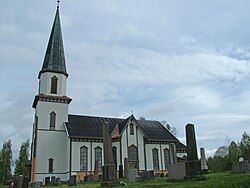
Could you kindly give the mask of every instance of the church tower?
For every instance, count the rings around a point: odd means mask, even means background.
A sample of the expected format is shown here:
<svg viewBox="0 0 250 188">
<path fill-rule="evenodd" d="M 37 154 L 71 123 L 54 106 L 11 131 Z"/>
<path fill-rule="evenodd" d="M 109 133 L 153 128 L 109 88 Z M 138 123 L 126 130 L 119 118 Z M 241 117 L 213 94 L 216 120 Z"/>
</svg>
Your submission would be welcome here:
<svg viewBox="0 0 250 188">
<path fill-rule="evenodd" d="M 32 161 L 31 182 L 40 181 L 44 181 L 44 177 L 51 176 L 60 177 L 63 181 L 69 178 L 68 147 L 67 134 L 65 128 L 65 124 L 68 120 L 68 106 L 72 99 L 66 96 L 66 84 L 68 75 L 66 69 L 62 33 L 59 14 L 59 4 L 57 8 L 45 56 L 42 68 L 39 73 L 38 77 L 39 81 L 39 88 L 38 95 L 36 95 L 32 107 L 35 108 L 35 115 L 33 127 L 32 142 L 32 148 L 31 157 Z"/>
</svg>

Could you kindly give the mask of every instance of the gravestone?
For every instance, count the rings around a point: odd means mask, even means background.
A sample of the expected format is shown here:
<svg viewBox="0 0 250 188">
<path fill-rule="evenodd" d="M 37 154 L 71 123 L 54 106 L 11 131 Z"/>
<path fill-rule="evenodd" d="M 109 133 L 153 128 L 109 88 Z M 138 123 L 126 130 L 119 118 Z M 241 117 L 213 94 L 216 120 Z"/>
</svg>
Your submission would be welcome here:
<svg viewBox="0 0 250 188">
<path fill-rule="evenodd" d="M 119 179 L 122 178 L 123 178 L 123 165 L 119 165 Z"/>
<path fill-rule="evenodd" d="M 50 185 L 50 177 L 45 177 L 45 185 Z"/>
<path fill-rule="evenodd" d="M 128 158 L 125 157 L 124 160 L 124 177 L 128 177 Z"/>
<path fill-rule="evenodd" d="M 14 180 L 14 187 L 17 188 L 28 188 L 29 184 L 29 177 L 27 176 L 20 175 L 19 177 Z"/>
<path fill-rule="evenodd" d="M 132 168 L 132 169 L 129 170 L 128 176 L 129 182 L 136 182 L 137 174 L 137 170 Z"/>
<path fill-rule="evenodd" d="M 93 180 L 93 175 L 91 174 L 92 175 L 88 175 L 84 176 L 84 182 L 92 182 Z"/>
<path fill-rule="evenodd" d="M 198 161 L 197 149 L 195 133 L 194 125 L 192 124 L 187 124 L 186 127 L 186 136 L 187 154 L 186 171 L 186 175 L 188 176 L 192 176 L 200 174 L 201 166 L 199 159 Z"/>
<path fill-rule="evenodd" d="M 235 173 L 245 173 L 250 172 L 250 163 L 246 160 L 241 161 L 237 162 L 232 165 L 232 171 Z"/>
<path fill-rule="evenodd" d="M 99 174 L 98 176 L 99 168 L 99 164 L 98 160 L 95 160 L 94 170 L 93 181 L 99 181 Z"/>
<path fill-rule="evenodd" d="M 141 171 L 143 172 L 139 172 L 139 179 L 144 181 L 145 180 L 149 180 L 153 178 L 154 176 L 154 171 Z"/>
<path fill-rule="evenodd" d="M 205 151 L 204 148 L 201 147 L 200 150 L 201 160 L 200 158 L 201 166 L 201 172 L 203 173 L 207 173 L 208 172 L 208 168 L 205 155 Z"/>
<path fill-rule="evenodd" d="M 145 180 L 149 180 L 150 178 L 149 179 L 149 175 L 148 171 L 141 171 L 143 172 L 139 172 L 139 179 L 143 181 Z"/>
<path fill-rule="evenodd" d="M 99 181 L 102 181 L 103 179 L 103 175 L 101 174 L 99 174 Z"/>
<path fill-rule="evenodd" d="M 176 163 L 172 165 L 169 166 L 168 169 L 169 174 L 168 175 L 169 179 L 173 179 L 180 180 L 185 178 L 186 176 L 186 167 L 185 162 L 180 162 Z"/>
<path fill-rule="evenodd" d="M 51 179 L 51 183 L 50 181 L 51 185 L 55 185 L 56 183 L 55 176 L 52 176 Z"/>
<path fill-rule="evenodd" d="M 76 175 L 71 175 L 69 180 L 68 183 L 71 187 L 72 186 L 76 185 Z"/>
<path fill-rule="evenodd" d="M 155 177 L 154 174 L 154 170 L 149 170 L 148 172 L 149 174 L 150 179 L 151 178 Z"/>
<path fill-rule="evenodd" d="M 177 163 L 177 160 L 176 147 L 174 143 L 170 143 L 169 149 L 170 151 L 170 164 L 174 164 Z"/>
<path fill-rule="evenodd" d="M 60 185 L 61 184 L 60 177 L 57 177 L 56 180 L 56 185 Z"/>
<path fill-rule="evenodd" d="M 103 176 L 103 180 L 101 183 L 102 186 L 113 186 L 118 185 L 117 176 L 117 172 L 115 168 L 115 165 L 113 161 L 112 148 L 112 141 L 110 132 L 109 128 L 109 124 L 108 122 L 104 122 L 103 127 L 103 141 L 104 157 Z"/>
</svg>

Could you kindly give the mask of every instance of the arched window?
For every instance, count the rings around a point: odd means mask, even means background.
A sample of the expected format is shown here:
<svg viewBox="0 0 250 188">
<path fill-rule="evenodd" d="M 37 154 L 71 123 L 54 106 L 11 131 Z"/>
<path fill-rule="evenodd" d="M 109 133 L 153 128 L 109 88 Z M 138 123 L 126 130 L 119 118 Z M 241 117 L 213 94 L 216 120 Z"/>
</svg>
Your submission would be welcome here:
<svg viewBox="0 0 250 188">
<path fill-rule="evenodd" d="M 55 129 L 56 119 L 56 113 L 54 111 L 50 113 L 50 129 Z"/>
<path fill-rule="evenodd" d="M 117 147 L 113 146 L 112 149 L 113 161 L 115 165 L 115 166 L 117 170 Z"/>
<path fill-rule="evenodd" d="M 87 171 L 87 166 L 88 162 L 87 164 L 88 156 L 88 148 L 86 146 L 82 146 L 80 149 L 80 170 L 85 171 Z"/>
<path fill-rule="evenodd" d="M 102 171 L 102 148 L 98 146 L 95 148 L 95 160 L 97 160 L 98 161 L 99 171 Z"/>
<path fill-rule="evenodd" d="M 54 75 L 51 79 L 51 93 L 53 94 L 57 94 L 57 86 L 58 78 L 55 76 Z"/>
<path fill-rule="evenodd" d="M 170 153 L 167 147 L 166 149 L 165 147 L 164 152 L 164 156 L 165 170 L 167 169 L 167 168 L 170 164 Z"/>
<path fill-rule="evenodd" d="M 153 169 L 155 170 L 159 170 L 159 164 L 158 149 L 157 148 L 153 148 L 152 150 L 153 162 Z"/>
<path fill-rule="evenodd" d="M 137 156 L 137 147 L 136 146 L 132 144 L 132 146 L 131 144 L 128 148 L 128 160 L 131 161 L 138 161 Z"/>
<path fill-rule="evenodd" d="M 48 160 L 48 173 L 53 173 L 53 164 L 54 160 L 55 159 L 51 158 L 49 159 Z"/>
<path fill-rule="evenodd" d="M 130 135 L 134 135 L 134 126 L 131 122 L 129 125 L 130 125 Z"/>
</svg>

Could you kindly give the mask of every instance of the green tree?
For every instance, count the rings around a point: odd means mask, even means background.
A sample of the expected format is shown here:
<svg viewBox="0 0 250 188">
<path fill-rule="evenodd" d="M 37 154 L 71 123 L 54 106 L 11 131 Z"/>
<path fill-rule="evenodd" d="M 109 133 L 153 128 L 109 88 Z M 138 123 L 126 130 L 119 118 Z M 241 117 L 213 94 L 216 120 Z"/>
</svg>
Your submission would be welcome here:
<svg viewBox="0 0 250 188">
<path fill-rule="evenodd" d="M 221 172 L 225 171 L 226 167 L 226 163 L 224 158 L 220 156 L 215 156 L 213 157 L 209 157 L 208 160 L 207 165 L 208 163 L 208 167 L 210 171 L 215 173 L 216 172 Z"/>
<path fill-rule="evenodd" d="M 170 132 L 175 136 L 177 136 L 178 132 L 176 128 L 172 126 L 170 126 L 164 119 L 162 122 L 161 120 L 161 124 L 163 124 L 169 132 Z"/>
<path fill-rule="evenodd" d="M 218 148 L 215 153 L 214 156 L 218 156 L 223 158 L 227 156 L 228 154 L 228 147 L 226 146 L 222 146 Z"/>
<path fill-rule="evenodd" d="M 248 132 L 244 132 L 242 136 L 242 138 L 240 142 L 239 147 L 242 153 L 242 157 L 246 160 L 250 161 L 250 136 L 246 133 Z"/>
<path fill-rule="evenodd" d="M 238 162 L 238 161 L 241 156 L 241 152 L 239 148 L 235 142 L 233 141 L 232 141 L 229 146 L 228 149 L 228 156 L 231 164 Z"/>
<path fill-rule="evenodd" d="M 11 175 L 11 166 L 13 165 L 12 156 L 12 151 L 11 146 L 12 148 L 11 140 L 7 140 L 9 141 L 4 142 L 1 152 L 1 158 L 0 156 L 1 162 L 0 175 L 0 183 L 6 184 L 8 180 Z"/>
<path fill-rule="evenodd" d="M 3 167 L 3 159 L 2 148 L 0 151 L 0 168 L 1 166 L 0 171 L 0 184 L 4 183 L 2 182 L 3 176 L 2 165 Z"/>
<path fill-rule="evenodd" d="M 15 161 L 15 165 L 14 174 L 15 176 L 22 175 L 28 175 L 28 169 L 26 165 L 26 163 L 29 157 L 29 140 L 26 140 L 28 141 L 22 143 L 20 149 L 19 154 L 19 158 Z"/>
</svg>

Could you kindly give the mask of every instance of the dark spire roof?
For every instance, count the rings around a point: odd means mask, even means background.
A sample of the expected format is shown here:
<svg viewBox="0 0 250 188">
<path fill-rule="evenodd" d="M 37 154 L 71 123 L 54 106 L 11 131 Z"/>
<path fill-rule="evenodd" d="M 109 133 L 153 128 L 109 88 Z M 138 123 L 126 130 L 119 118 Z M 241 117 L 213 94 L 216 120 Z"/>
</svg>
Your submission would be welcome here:
<svg viewBox="0 0 250 188">
<path fill-rule="evenodd" d="M 63 41 L 61 27 L 60 22 L 59 11 L 59 7 L 57 7 L 57 9 L 53 25 L 48 44 L 44 60 L 42 68 L 39 74 L 38 78 L 40 78 L 41 73 L 46 72 L 52 72 L 61 73 L 67 76 L 68 76 L 66 69 L 65 59 L 64 52 Z"/>
</svg>

